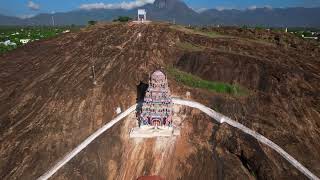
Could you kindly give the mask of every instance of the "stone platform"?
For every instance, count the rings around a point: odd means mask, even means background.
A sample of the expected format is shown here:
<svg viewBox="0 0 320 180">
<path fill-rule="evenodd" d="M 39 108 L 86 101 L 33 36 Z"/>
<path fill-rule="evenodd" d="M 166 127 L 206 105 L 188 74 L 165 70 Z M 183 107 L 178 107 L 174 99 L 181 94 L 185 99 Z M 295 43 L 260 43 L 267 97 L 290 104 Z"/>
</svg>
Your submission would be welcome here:
<svg viewBox="0 0 320 180">
<path fill-rule="evenodd" d="M 130 134 L 130 138 L 146 138 L 163 137 L 167 137 L 176 136 L 180 135 L 180 130 L 172 127 L 159 127 L 147 126 L 144 126 L 140 127 L 136 127 L 131 129 Z"/>
<path fill-rule="evenodd" d="M 146 20 L 144 21 L 131 21 L 132 24 L 149 24 L 153 21 Z"/>
</svg>

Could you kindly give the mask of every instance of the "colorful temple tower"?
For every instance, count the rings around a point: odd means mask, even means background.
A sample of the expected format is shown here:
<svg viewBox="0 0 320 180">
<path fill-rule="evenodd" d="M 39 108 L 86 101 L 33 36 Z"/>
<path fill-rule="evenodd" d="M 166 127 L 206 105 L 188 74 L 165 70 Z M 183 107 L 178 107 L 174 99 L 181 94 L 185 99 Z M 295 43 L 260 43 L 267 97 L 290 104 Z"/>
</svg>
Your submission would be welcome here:
<svg viewBox="0 0 320 180">
<path fill-rule="evenodd" d="M 156 127 L 161 126 L 172 126 L 172 112 L 173 114 L 172 105 L 172 101 L 170 91 L 168 85 L 167 79 L 164 73 L 158 70 L 157 69 L 149 78 L 149 86 L 146 92 L 142 106 L 142 109 L 139 117 L 140 119 L 140 125 L 147 125 Z"/>
<path fill-rule="evenodd" d="M 137 116 L 139 124 L 138 127 L 134 128 L 130 131 L 130 138 L 136 138 L 138 137 L 143 138 L 149 138 L 153 137 L 166 136 L 166 137 L 180 134 L 179 130 L 174 128 L 173 123 L 173 105 L 169 88 L 166 75 L 162 71 L 158 70 L 154 72 L 149 76 L 149 85 L 147 89 L 142 103 L 142 107 L 137 110 Z"/>
</svg>

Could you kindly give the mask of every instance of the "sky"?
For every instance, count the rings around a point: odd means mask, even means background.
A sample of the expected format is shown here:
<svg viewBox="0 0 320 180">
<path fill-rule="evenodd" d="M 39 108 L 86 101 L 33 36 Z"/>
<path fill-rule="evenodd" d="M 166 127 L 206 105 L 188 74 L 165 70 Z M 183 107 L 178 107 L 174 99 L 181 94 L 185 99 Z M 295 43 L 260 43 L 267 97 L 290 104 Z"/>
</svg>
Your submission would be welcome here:
<svg viewBox="0 0 320 180">
<path fill-rule="evenodd" d="M 147 3 L 151 3 L 155 0 L 0 0 L 0 14 L 20 17 L 24 18 L 33 16 L 40 13 L 46 13 L 63 12 L 80 9 L 84 9 L 105 8 L 105 9 L 120 8 L 128 9 L 141 6 Z M 259 7 L 279 8 L 292 7 L 320 7 L 320 0 L 184 0 L 188 6 L 198 11 L 214 8 L 222 10 L 223 9 L 247 9 L 245 8 L 253 9 Z"/>
</svg>

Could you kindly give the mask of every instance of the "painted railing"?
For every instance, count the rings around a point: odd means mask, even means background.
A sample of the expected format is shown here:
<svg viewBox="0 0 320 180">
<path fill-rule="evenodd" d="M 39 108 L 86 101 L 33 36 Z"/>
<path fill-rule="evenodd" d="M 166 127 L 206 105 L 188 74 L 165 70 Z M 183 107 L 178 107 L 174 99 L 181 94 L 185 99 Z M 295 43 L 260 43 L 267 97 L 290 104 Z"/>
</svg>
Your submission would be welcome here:
<svg viewBox="0 0 320 180">
<path fill-rule="evenodd" d="M 268 146 L 277 152 L 291 164 L 310 179 L 316 180 L 320 179 L 316 176 L 300 163 L 276 144 L 262 135 L 256 132 L 237 122 L 201 104 L 193 101 L 179 99 L 174 97 L 173 102 L 175 104 L 183 105 L 199 109 L 200 110 L 220 123 L 226 123 L 240 130 L 245 133 L 250 135 L 257 139 L 260 142 Z"/>
<path fill-rule="evenodd" d="M 137 104 L 135 104 L 112 120 L 108 123 L 99 129 L 91 135 L 80 144 L 74 149 L 66 155 L 53 166 L 53 167 L 40 177 L 39 176 L 38 180 L 46 180 L 52 176 L 55 173 L 68 162 L 93 141 L 99 136 L 110 128 L 118 122 L 127 116 L 131 113 L 135 111 Z"/>
<path fill-rule="evenodd" d="M 226 123 L 240 130 L 245 133 L 250 135 L 255 138 L 260 142 L 266 145 L 271 148 L 277 152 L 291 164 L 310 179 L 315 180 L 319 180 L 319 178 L 311 172 L 295 159 L 281 148 L 270 140 L 258 133 L 235 121 L 215 111 L 204 105 L 197 102 L 177 98 L 173 98 L 173 103 L 178 105 L 182 105 L 198 109 L 206 114 L 215 120 L 219 123 Z M 82 150 L 86 147 L 99 136 L 110 128 L 118 122 L 127 116 L 131 113 L 135 111 L 137 105 L 135 104 L 112 120 L 101 128 L 91 135 L 74 149 L 66 155 L 60 160 L 50 169 L 40 177 L 39 176 L 38 180 L 46 180 L 49 178 L 74 157 Z"/>
</svg>

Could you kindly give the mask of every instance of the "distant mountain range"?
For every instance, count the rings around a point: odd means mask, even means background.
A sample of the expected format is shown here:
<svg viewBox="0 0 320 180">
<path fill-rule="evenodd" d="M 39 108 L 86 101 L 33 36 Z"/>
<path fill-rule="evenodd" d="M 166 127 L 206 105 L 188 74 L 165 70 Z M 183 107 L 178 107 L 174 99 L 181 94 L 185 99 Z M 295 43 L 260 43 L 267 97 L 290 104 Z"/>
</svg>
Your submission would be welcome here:
<svg viewBox="0 0 320 180">
<path fill-rule="evenodd" d="M 284 27 L 320 27 L 320 7 L 310 8 L 296 7 L 298 8 L 260 8 L 241 10 L 232 9 L 228 10 L 224 10 L 210 9 L 199 13 L 188 7 L 183 1 L 177 0 L 156 0 L 153 4 L 149 4 L 139 7 L 147 10 L 147 17 L 152 20 L 173 21 L 180 24 L 203 25 L 236 25 L 261 26 Z M 56 25 L 69 25 L 73 24 L 78 25 L 85 25 L 89 20 L 106 21 L 110 21 L 119 16 L 128 16 L 135 17 L 138 9 L 132 9 L 128 10 L 122 9 L 105 9 L 81 10 L 77 10 L 68 12 L 51 14 L 40 14 L 30 18 L 23 19 L 16 17 L 12 17 L 0 15 L 0 25 L 52 25 L 52 15 Z"/>
</svg>

